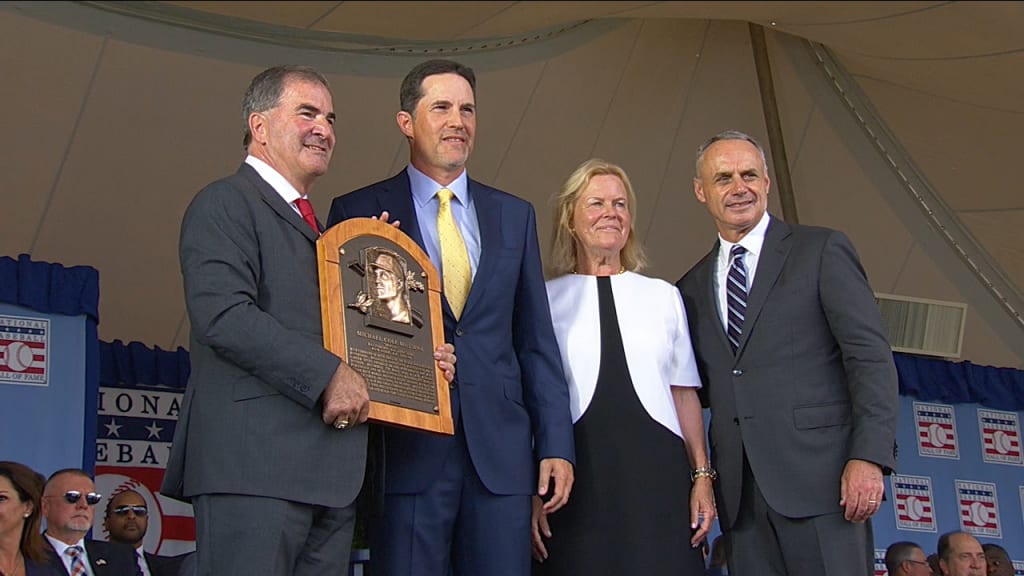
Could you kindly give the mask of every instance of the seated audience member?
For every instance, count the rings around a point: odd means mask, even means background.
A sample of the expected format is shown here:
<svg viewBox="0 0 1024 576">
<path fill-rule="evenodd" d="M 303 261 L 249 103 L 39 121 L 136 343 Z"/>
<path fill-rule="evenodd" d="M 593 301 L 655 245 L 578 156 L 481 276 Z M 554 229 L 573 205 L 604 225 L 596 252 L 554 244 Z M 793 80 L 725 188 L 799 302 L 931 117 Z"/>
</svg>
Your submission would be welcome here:
<svg viewBox="0 0 1024 576">
<path fill-rule="evenodd" d="M 933 553 L 929 554 L 926 560 L 931 568 L 933 574 L 938 575 L 943 574 L 939 565 L 939 557 L 937 553 Z"/>
<path fill-rule="evenodd" d="M 932 570 L 921 547 L 914 542 L 902 541 L 891 544 L 886 551 L 885 562 L 889 576 L 924 576 L 932 574 Z"/>
<path fill-rule="evenodd" d="M 83 539 L 92 526 L 95 506 L 103 497 L 95 491 L 94 482 L 87 473 L 78 469 L 63 469 L 52 474 L 45 484 L 42 500 L 42 512 L 47 521 L 44 536 L 57 557 L 53 559 L 53 566 L 64 569 L 68 575 L 87 574 L 91 576 L 141 576 L 131 546 L 114 543 Z"/>
<path fill-rule="evenodd" d="M 980 543 L 973 535 L 963 532 L 948 532 L 939 537 L 937 551 L 942 576 L 986 576 L 986 558 Z"/>
<path fill-rule="evenodd" d="M 991 543 L 986 543 L 982 547 L 987 563 L 987 576 L 1014 576 L 1014 568 L 1007 552 L 1004 548 L 997 544 Z"/>
<path fill-rule="evenodd" d="M 149 513 L 145 499 L 136 490 L 124 490 L 109 497 L 104 516 L 104 526 L 109 536 L 109 541 L 129 545 L 135 550 L 138 564 L 143 576 L 177 576 L 183 556 L 167 557 L 144 551 L 143 540 L 147 533 Z"/>
<path fill-rule="evenodd" d="M 41 497 L 45 481 L 44 477 L 23 464 L 8 461 L 0 462 L 0 576 L 62 576 L 61 572 L 51 565 L 51 560 L 56 560 L 45 543 L 40 532 L 41 516 Z"/>
</svg>

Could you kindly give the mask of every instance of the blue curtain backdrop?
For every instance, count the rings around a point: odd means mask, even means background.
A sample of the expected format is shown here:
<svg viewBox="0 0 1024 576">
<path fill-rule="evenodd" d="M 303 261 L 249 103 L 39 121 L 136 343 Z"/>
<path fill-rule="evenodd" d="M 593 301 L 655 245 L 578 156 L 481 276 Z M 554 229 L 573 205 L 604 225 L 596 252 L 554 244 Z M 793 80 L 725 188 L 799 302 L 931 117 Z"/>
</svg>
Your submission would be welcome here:
<svg viewBox="0 0 1024 576">
<path fill-rule="evenodd" d="M 99 278 L 97 270 L 87 266 L 66 267 L 59 264 L 32 261 L 28 254 L 16 258 L 0 257 L 0 315 L 9 326 L 11 319 L 31 319 L 45 322 L 48 327 L 45 331 L 46 347 L 39 349 L 46 359 L 46 382 L 33 385 L 12 381 L 0 382 L 0 458 L 20 461 L 45 474 L 66 467 L 80 467 L 91 472 L 94 466 L 96 435 L 95 423 L 99 368 L 97 328 L 98 320 Z"/>
</svg>

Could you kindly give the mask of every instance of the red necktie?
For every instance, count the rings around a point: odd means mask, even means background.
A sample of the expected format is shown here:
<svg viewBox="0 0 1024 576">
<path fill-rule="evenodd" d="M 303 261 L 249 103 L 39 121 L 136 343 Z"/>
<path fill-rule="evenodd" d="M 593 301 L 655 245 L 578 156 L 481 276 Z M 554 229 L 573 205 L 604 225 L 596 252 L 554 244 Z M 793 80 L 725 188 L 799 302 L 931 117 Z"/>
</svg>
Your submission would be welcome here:
<svg viewBox="0 0 1024 576">
<path fill-rule="evenodd" d="M 320 230 L 317 223 L 312 205 L 306 198 L 300 198 L 293 201 L 299 210 L 303 218 L 318 237 L 320 234 Z"/>
</svg>

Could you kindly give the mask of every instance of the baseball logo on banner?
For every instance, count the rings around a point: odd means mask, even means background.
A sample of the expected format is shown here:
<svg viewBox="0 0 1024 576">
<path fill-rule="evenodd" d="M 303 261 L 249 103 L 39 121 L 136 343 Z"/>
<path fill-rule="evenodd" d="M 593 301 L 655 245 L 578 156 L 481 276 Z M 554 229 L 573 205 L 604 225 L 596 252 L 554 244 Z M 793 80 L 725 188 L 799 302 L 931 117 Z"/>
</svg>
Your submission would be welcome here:
<svg viewBox="0 0 1024 576">
<path fill-rule="evenodd" d="M 913 406 L 918 436 L 918 451 L 920 456 L 959 459 L 959 448 L 956 430 L 954 407 L 950 405 L 933 404 L 914 402 Z"/>
<path fill-rule="evenodd" d="M 996 487 L 994 483 L 955 480 L 957 500 L 960 512 L 960 521 L 961 529 L 976 536 L 983 536 L 1001 539 L 1002 535 L 998 511 Z"/>
<path fill-rule="evenodd" d="M 49 319 L 0 315 L 0 382 L 44 386 L 48 384 L 48 360 L 50 325 Z"/>
<path fill-rule="evenodd" d="M 109 498 L 126 490 L 134 490 L 143 497 L 149 510 L 149 524 L 144 543 L 145 550 L 163 555 L 177 555 L 194 549 L 195 530 L 192 506 L 158 494 L 164 474 L 183 393 L 157 388 L 100 387 L 97 425 L 96 480 L 97 489 Z M 103 513 L 97 512 L 94 522 L 94 534 L 107 536 L 103 523 Z"/>
<path fill-rule="evenodd" d="M 1017 413 L 982 409 L 978 409 L 977 413 L 982 445 L 983 461 L 993 463 L 1020 465 L 1024 464 L 1021 447 L 1019 422 Z"/>
<path fill-rule="evenodd" d="M 888 576 L 888 571 L 885 562 L 885 556 L 886 550 L 874 549 L 874 576 Z"/>
<path fill-rule="evenodd" d="M 1014 560 L 1012 563 L 1014 571 L 1014 576 L 1024 576 L 1024 561 L 1018 561 Z"/>
<path fill-rule="evenodd" d="M 937 526 L 933 503 L 931 477 L 895 475 L 891 475 L 892 491 L 894 498 L 894 507 L 897 529 L 927 532 L 937 532 Z"/>
</svg>

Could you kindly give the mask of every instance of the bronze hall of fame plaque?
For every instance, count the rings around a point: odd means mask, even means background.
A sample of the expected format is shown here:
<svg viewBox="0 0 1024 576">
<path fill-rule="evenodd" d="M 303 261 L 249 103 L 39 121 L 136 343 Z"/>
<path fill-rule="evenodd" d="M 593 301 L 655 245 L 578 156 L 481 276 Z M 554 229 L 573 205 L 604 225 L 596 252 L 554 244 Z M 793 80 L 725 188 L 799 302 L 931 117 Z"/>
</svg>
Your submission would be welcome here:
<svg viewBox="0 0 1024 576">
<path fill-rule="evenodd" d="M 317 242 L 324 345 L 362 375 L 367 382 L 371 404 L 370 421 L 448 434 L 454 434 L 448 384 L 433 358 L 433 351 L 444 342 L 439 275 L 425 252 L 408 236 L 392 225 L 370 218 L 354 218 L 342 222 L 326 231 Z"/>
</svg>

